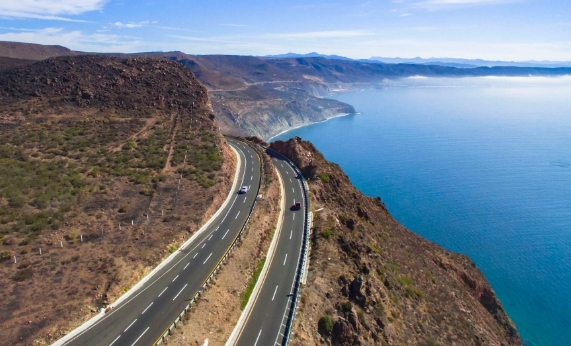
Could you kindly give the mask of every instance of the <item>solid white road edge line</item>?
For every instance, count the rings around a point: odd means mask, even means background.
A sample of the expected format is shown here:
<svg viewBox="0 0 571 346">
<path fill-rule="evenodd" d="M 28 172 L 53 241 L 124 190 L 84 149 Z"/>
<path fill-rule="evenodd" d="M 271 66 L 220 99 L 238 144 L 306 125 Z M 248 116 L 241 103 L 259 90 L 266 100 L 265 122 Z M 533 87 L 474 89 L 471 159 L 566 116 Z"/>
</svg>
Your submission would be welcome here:
<svg viewBox="0 0 571 346">
<path fill-rule="evenodd" d="M 222 205 L 212 217 L 190 238 L 181 246 L 179 250 L 187 247 L 209 227 L 211 223 L 215 221 L 222 212 L 228 205 L 234 196 L 238 185 L 239 177 L 242 164 L 242 160 L 241 156 L 235 148 L 231 145 L 229 145 L 230 149 L 235 153 L 237 160 L 237 165 L 233 184 L 226 199 Z M 111 306 L 115 307 L 131 297 L 131 296 L 152 278 L 156 273 L 164 268 L 168 264 L 178 255 L 178 251 L 175 251 L 127 292 L 116 300 Z M 107 315 L 103 312 L 101 312 L 52 344 L 52 346 L 62 346 L 71 341 L 96 324 L 101 319 Z M 112 313 L 118 311 L 112 309 Z"/>
<path fill-rule="evenodd" d="M 242 331 L 255 303 L 256 302 L 267 275 L 275 254 L 278 242 L 282 229 L 286 200 L 284 183 L 280 173 L 274 165 L 274 168 L 277 174 L 280 185 L 280 192 L 281 198 L 280 207 L 281 213 L 279 214 L 274 235 L 269 247 L 265 262 L 257 282 L 252 292 L 252 294 L 237 323 L 226 343 L 225 346 L 234 346 L 242 332 Z"/>
</svg>

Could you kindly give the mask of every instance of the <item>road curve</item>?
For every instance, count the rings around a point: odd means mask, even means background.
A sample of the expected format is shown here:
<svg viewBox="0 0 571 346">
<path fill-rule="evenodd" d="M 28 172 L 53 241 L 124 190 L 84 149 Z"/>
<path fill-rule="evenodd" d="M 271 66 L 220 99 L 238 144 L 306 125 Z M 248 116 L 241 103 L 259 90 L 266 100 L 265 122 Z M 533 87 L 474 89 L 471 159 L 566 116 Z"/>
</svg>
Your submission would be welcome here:
<svg viewBox="0 0 571 346">
<path fill-rule="evenodd" d="M 258 155 L 252 148 L 239 141 L 227 138 L 227 142 L 235 148 L 240 155 L 242 163 L 238 177 L 241 186 L 250 186 L 248 193 L 240 195 L 234 190 L 234 197 L 204 232 L 188 246 L 178 251 L 174 259 L 160 270 L 138 290 L 91 326 L 62 345 L 84 345 L 89 346 L 152 345 L 171 324 L 198 290 L 204 281 L 208 277 L 242 228 L 247 219 L 255 200 L 260 180 L 260 163 Z"/>
<path fill-rule="evenodd" d="M 286 209 L 284 213 L 282 228 L 274 255 L 271 259 L 271 263 L 265 280 L 255 303 L 235 344 L 239 346 L 254 346 L 283 345 L 286 323 L 291 307 L 296 273 L 299 266 L 300 254 L 302 247 L 305 217 L 304 213 L 305 207 L 304 202 L 301 178 L 288 162 L 268 151 L 274 164 L 282 178 L 284 185 L 286 201 Z M 300 210 L 291 209 L 295 201 L 299 201 L 303 204 Z"/>
</svg>

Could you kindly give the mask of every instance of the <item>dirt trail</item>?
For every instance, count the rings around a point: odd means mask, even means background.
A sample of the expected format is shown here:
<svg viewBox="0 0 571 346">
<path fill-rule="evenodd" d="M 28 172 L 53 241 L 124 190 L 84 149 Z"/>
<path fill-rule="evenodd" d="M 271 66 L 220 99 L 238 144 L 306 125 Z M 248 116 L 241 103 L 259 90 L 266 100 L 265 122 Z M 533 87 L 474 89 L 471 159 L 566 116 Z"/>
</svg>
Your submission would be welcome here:
<svg viewBox="0 0 571 346">
<path fill-rule="evenodd" d="M 172 130 L 171 137 L 167 159 L 165 165 L 165 166 L 162 171 L 163 174 L 171 169 L 171 161 L 172 155 L 174 148 L 175 139 L 176 133 L 178 129 L 178 119 L 179 115 L 175 113 L 172 117 L 173 126 Z"/>
</svg>

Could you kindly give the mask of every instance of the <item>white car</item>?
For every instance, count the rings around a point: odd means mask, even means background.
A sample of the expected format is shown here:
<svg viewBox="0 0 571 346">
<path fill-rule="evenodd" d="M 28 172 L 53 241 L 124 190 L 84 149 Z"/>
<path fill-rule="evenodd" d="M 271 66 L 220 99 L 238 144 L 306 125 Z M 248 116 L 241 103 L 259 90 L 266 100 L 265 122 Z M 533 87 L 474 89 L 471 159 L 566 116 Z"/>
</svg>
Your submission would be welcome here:
<svg viewBox="0 0 571 346">
<path fill-rule="evenodd" d="M 243 194 L 247 193 L 248 189 L 248 187 L 246 186 L 242 186 L 240 190 L 239 189 L 239 194 Z"/>
</svg>

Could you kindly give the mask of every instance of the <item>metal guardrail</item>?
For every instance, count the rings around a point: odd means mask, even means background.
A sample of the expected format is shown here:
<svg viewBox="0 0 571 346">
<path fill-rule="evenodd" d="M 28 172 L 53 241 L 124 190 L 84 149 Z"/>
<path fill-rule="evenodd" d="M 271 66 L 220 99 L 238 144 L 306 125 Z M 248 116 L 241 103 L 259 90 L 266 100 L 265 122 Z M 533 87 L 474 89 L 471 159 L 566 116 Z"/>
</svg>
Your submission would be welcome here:
<svg viewBox="0 0 571 346">
<path fill-rule="evenodd" d="M 224 256 L 219 261 L 215 267 L 204 281 L 199 289 L 189 301 L 189 302 L 173 322 L 161 335 L 155 342 L 153 346 L 162 344 L 167 336 L 171 334 L 171 330 L 176 327 L 176 324 L 181 321 L 183 316 L 185 315 L 202 293 L 216 273 L 229 257 L 231 253 L 236 247 L 241 239 L 252 216 L 257 203 L 259 194 L 262 184 L 262 180 L 264 173 L 262 158 L 256 149 L 257 148 L 253 148 L 259 156 L 260 162 L 260 182 L 256 194 L 256 198 L 253 204 L 247 219 L 239 232 L 236 236 L 231 244 L 227 249 Z M 246 141 L 242 141 L 251 147 L 253 146 Z"/>
<path fill-rule="evenodd" d="M 300 283 L 302 282 L 305 265 L 309 251 L 309 239 L 310 211 L 309 188 L 299 168 L 288 158 L 274 150 L 267 148 L 273 153 L 282 158 L 291 165 L 300 178 L 302 183 L 305 209 L 304 236 L 301 252 L 301 258 L 296 271 L 294 289 L 292 296 L 293 297 L 284 335 L 284 341 L 282 342 L 282 346 L 287 346 L 290 340 L 293 324 L 296 314 L 298 301 L 300 293 Z"/>
</svg>

